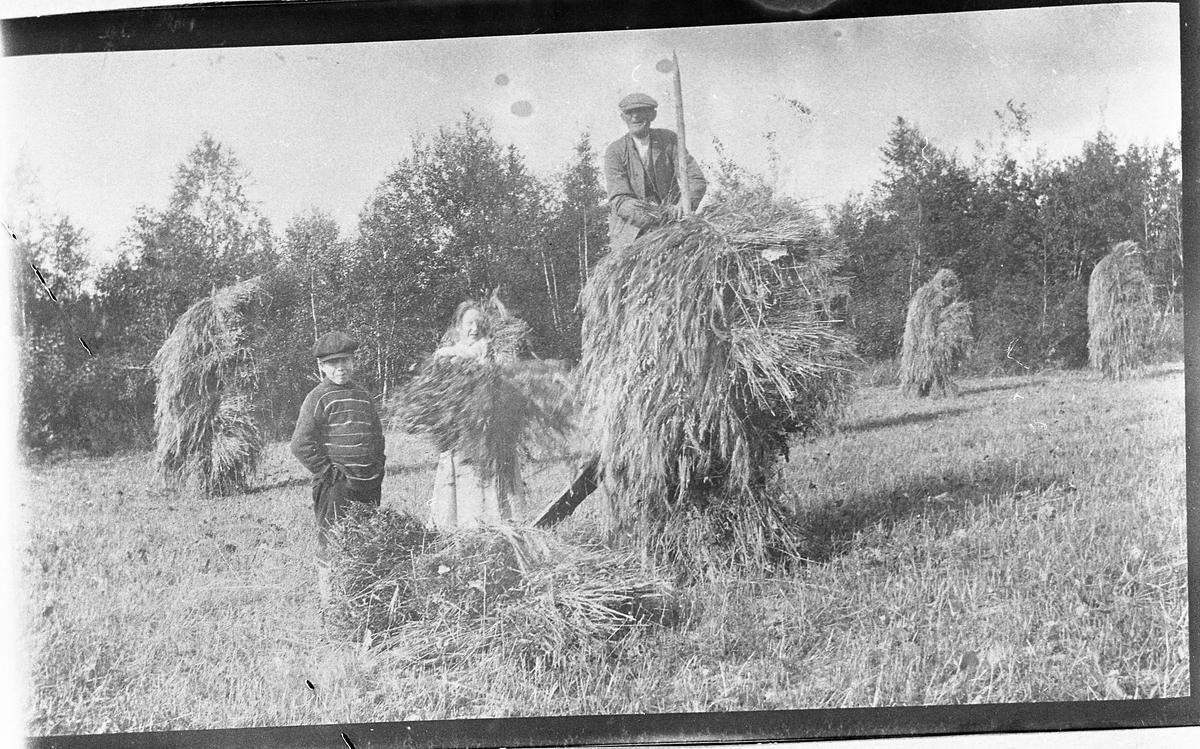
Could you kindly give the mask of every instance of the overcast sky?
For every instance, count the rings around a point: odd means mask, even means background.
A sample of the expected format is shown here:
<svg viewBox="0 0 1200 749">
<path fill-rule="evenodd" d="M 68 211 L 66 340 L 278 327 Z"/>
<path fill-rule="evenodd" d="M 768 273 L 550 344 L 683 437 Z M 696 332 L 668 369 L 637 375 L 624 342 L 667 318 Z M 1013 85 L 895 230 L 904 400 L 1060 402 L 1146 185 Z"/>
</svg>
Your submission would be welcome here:
<svg viewBox="0 0 1200 749">
<path fill-rule="evenodd" d="M 1181 118 L 1178 6 L 1170 3 L 1110 5 L 687 29 L 363 44 L 36 56 L 0 59 L 0 83 L 5 175 L 20 156 L 37 170 L 46 207 L 60 210 L 91 234 L 97 251 L 115 246 L 140 205 L 165 208 L 174 171 L 206 130 L 234 152 L 252 176 L 247 191 L 280 233 L 295 214 L 313 207 L 329 211 L 348 235 L 375 186 L 410 150 L 412 136 L 456 123 L 468 108 L 487 118 L 499 142 L 515 144 L 534 172 L 547 177 L 566 164 L 582 132 L 589 131 L 598 149 L 624 131 L 615 103 L 625 93 L 642 90 L 661 101 L 658 126 L 674 127 L 670 76 L 657 71 L 655 63 L 677 51 L 682 69 L 689 149 L 704 163 L 715 163 L 714 138 L 720 138 L 735 161 L 765 174 L 773 132 L 780 188 L 819 207 L 869 189 L 881 166 L 879 151 L 897 115 L 914 122 L 935 143 L 969 160 L 977 141 L 994 143 L 1000 134 L 994 112 L 1010 100 L 1033 113 L 1031 143 L 1055 158 L 1074 153 L 1103 126 L 1124 146 L 1177 140 Z M 806 116 L 788 101 L 800 102 L 812 112 Z"/>
</svg>

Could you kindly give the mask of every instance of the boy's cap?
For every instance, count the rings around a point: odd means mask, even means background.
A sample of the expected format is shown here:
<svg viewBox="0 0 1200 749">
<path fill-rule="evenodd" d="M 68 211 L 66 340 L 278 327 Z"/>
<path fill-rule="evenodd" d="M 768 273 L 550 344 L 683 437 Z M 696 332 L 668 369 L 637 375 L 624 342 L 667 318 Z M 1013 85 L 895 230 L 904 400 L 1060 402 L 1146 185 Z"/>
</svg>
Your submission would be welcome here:
<svg viewBox="0 0 1200 749">
<path fill-rule="evenodd" d="M 658 108 L 658 102 L 644 93 L 634 93 L 626 96 L 619 101 L 618 106 L 621 111 L 624 112 L 634 109 L 645 108 Z"/>
<path fill-rule="evenodd" d="M 352 354 L 360 345 L 359 341 L 341 331 L 332 331 L 321 336 L 316 343 L 312 351 L 313 355 L 320 362 L 347 356 Z"/>
</svg>

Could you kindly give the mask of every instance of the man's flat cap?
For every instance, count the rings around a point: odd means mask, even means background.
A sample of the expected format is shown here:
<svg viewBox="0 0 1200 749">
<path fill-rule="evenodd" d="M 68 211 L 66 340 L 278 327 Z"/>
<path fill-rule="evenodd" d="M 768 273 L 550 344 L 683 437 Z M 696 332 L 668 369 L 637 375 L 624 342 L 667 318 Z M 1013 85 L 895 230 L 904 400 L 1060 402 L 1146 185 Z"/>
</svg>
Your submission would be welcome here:
<svg viewBox="0 0 1200 749">
<path fill-rule="evenodd" d="M 359 341 L 341 331 L 332 331 L 320 337 L 313 348 L 313 356 L 321 362 L 351 355 L 360 345 Z"/>
<path fill-rule="evenodd" d="M 642 93 L 634 93 L 626 96 L 619 101 L 618 106 L 622 112 L 640 108 L 658 108 L 658 103 L 654 99 Z"/>
</svg>

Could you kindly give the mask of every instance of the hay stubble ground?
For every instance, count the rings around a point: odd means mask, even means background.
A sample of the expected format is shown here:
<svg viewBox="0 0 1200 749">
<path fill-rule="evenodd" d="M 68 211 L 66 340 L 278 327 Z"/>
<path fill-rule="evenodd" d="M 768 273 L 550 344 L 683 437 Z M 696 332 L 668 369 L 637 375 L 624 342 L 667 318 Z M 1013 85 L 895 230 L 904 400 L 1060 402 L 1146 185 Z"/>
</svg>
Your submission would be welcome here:
<svg viewBox="0 0 1200 749">
<path fill-rule="evenodd" d="M 47 734 L 503 716 L 767 709 L 1170 697 L 1187 694 L 1183 370 L 1177 363 L 1124 383 L 1107 383 L 1084 371 L 962 381 L 960 397 L 920 401 L 900 398 L 893 388 L 863 388 L 831 434 L 794 442 L 784 473 L 792 498 L 809 521 L 811 562 L 772 579 L 732 576 L 686 590 L 692 613 L 688 626 L 642 634 L 625 642 L 618 656 L 530 675 L 485 657 L 469 666 L 413 667 L 384 650 L 325 639 L 318 614 L 308 482 L 281 443 L 271 446 L 258 491 L 228 498 L 196 500 L 155 484 L 148 453 L 30 465 L 27 469 L 21 580 L 29 733 Z M 392 433 L 384 503 L 423 515 L 436 456 L 420 442 Z M 536 463 L 525 469 L 529 487 L 542 498 L 562 487 L 572 470 L 566 464 Z M 559 532 L 586 533 L 603 509 L 595 496 Z"/>
</svg>

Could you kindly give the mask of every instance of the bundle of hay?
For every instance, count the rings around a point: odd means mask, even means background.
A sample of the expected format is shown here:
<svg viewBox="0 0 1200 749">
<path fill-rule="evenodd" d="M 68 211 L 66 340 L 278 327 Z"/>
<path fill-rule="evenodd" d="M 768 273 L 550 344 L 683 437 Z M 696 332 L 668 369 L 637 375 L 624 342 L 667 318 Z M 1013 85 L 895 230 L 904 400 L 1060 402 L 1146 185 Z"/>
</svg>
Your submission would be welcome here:
<svg viewBox="0 0 1200 749">
<path fill-rule="evenodd" d="M 1090 365 L 1107 376 L 1122 379 L 1133 369 L 1147 361 L 1151 352 L 1149 344 L 1154 325 L 1153 287 L 1144 269 L 1137 244 L 1131 240 L 1117 244 L 1093 269 L 1089 285 L 1087 314 L 1089 331 L 1088 348 Z"/>
<path fill-rule="evenodd" d="M 929 282 L 919 288 L 910 301 L 903 338 L 899 377 L 903 393 L 927 397 L 934 391 L 942 395 L 956 390 L 951 374 L 972 341 L 971 331 L 971 311 L 969 303 L 959 299 L 961 287 L 957 274 L 948 269 L 939 269 Z"/>
<path fill-rule="evenodd" d="M 566 659 L 607 652 L 632 631 L 677 622 L 680 609 L 674 590 L 666 583 L 639 574 L 635 560 L 602 548 L 573 546 L 544 531 L 506 526 L 442 533 L 426 529 L 413 517 L 386 509 L 376 514 L 349 519 L 333 532 L 332 568 L 335 608 L 327 619 L 344 637 L 390 648 L 399 656 L 417 663 L 474 658 L 484 653 L 499 654 L 535 670 L 553 667 Z"/>
<path fill-rule="evenodd" d="M 257 277 L 217 291 L 196 303 L 183 314 L 151 363 L 157 382 L 155 420 L 157 430 L 155 460 L 159 472 L 207 494 L 227 495 L 247 488 L 263 446 L 263 436 L 258 424 L 253 393 L 258 375 L 251 345 L 251 317 L 268 298 L 262 277 Z"/>
<path fill-rule="evenodd" d="M 551 450 L 563 443 L 572 426 L 575 413 L 573 392 L 565 369 L 557 362 L 534 360 L 507 362 L 468 360 L 450 357 L 430 357 L 421 364 L 414 376 L 389 403 L 390 422 L 407 433 L 427 436 L 438 451 L 454 450 L 478 467 L 482 481 L 501 478 L 501 491 L 510 492 L 523 450 Z"/>
<path fill-rule="evenodd" d="M 830 309 L 845 287 L 834 271 L 842 256 L 805 210 L 765 200 L 746 205 L 724 202 L 700 216 L 669 224 L 610 254 L 595 269 L 580 299 L 584 311 L 581 377 L 583 396 L 592 417 L 604 486 L 609 499 L 615 535 L 631 540 L 647 563 L 667 563 L 684 575 L 736 564 L 766 566 L 800 553 L 803 537 L 799 522 L 777 498 L 772 467 L 787 448 L 788 434 L 814 430 L 847 395 L 851 344 L 837 329 Z"/>
<path fill-rule="evenodd" d="M 572 427 L 576 411 L 574 391 L 566 369 L 558 362 L 546 360 L 518 360 L 515 353 L 527 348 L 529 325 L 507 314 L 500 305 L 501 315 L 491 307 L 488 321 L 494 360 L 477 360 L 431 356 L 422 363 L 413 377 L 387 405 L 391 422 L 408 433 L 428 436 L 438 451 L 454 450 L 478 466 L 482 481 L 499 476 L 501 492 L 511 492 L 522 450 L 552 450 L 561 445 Z"/>
</svg>

